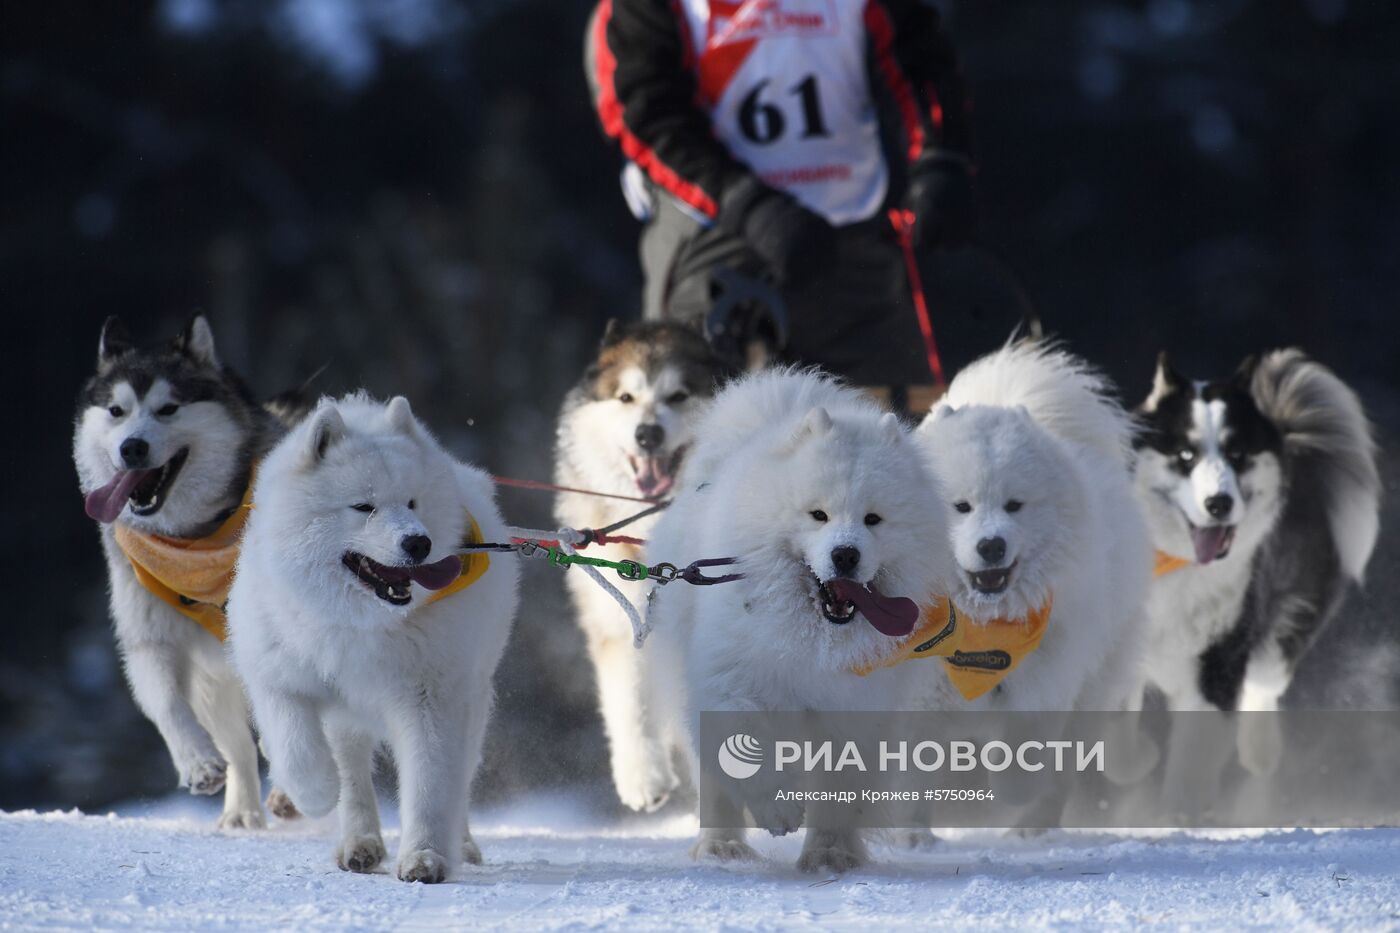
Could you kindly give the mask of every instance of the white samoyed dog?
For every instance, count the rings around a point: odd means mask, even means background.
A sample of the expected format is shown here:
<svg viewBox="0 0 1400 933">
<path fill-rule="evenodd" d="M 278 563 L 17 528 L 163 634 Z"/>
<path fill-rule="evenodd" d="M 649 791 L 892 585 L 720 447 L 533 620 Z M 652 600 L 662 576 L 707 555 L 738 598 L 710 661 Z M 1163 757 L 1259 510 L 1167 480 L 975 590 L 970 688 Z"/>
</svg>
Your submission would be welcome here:
<svg viewBox="0 0 1400 933">
<path fill-rule="evenodd" d="M 958 693 L 950 678 L 928 678 L 933 709 L 996 709 L 1026 711 L 1120 710 L 1135 707 L 1146 628 L 1145 603 L 1152 567 L 1153 547 L 1130 479 L 1132 419 L 1111 396 L 1108 381 L 1081 360 L 1052 346 L 1021 340 L 980 359 L 961 371 L 917 430 L 916 438 L 941 486 L 957 566 L 956 583 L 949 595 L 963 619 L 982 626 L 1040 617 L 1044 637 L 997 686 L 971 702 Z"/>
<path fill-rule="evenodd" d="M 951 572 L 945 504 L 905 427 L 861 394 L 816 373 L 779 370 L 744 377 L 719 393 L 696 424 L 694 448 L 680 474 L 677 497 L 650 534 L 649 557 L 684 565 L 701 558 L 735 557 L 742 581 L 700 588 L 677 582 L 654 591 L 649 609 L 654 702 L 675 701 L 695 743 L 701 711 L 891 710 L 905 708 L 915 680 L 927 676 L 923 664 L 903 664 L 861 676 L 853 671 L 888 653 L 896 639 L 912 632 L 918 604 L 947 588 Z M 865 848 L 857 830 L 831 828 L 818 804 L 805 813 L 809 827 L 798 866 L 805 871 L 847 870 L 865 861 Z M 779 835 L 797 829 L 804 820 L 802 803 L 776 801 L 763 782 L 748 781 L 740 788 L 746 799 L 729 801 L 734 828 L 742 823 L 740 808 L 747 807 L 757 825 Z M 692 854 L 723 859 L 754 857 L 739 828 L 703 829 Z"/>
<path fill-rule="evenodd" d="M 341 839 L 336 858 L 342 869 L 367 873 L 385 858 L 371 776 L 375 747 L 386 740 L 397 763 L 403 828 L 396 875 L 406 881 L 441 882 L 459 860 L 481 861 L 465 821 L 469 793 L 493 701 L 492 678 L 507 642 L 517 607 L 518 566 L 514 556 L 456 556 L 463 542 L 505 540 L 506 531 L 488 475 L 454 460 L 415 417 L 402 396 L 384 405 L 359 394 L 323 402 L 263 460 L 228 608 L 234 664 L 245 681 L 274 777 L 303 812 L 319 817 L 338 805 Z"/>
</svg>

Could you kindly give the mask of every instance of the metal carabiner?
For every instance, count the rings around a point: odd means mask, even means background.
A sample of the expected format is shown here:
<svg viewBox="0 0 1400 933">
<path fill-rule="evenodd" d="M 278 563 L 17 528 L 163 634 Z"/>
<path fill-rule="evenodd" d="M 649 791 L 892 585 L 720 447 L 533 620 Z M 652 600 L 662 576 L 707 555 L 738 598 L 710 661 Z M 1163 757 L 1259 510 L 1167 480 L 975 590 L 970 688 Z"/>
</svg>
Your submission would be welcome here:
<svg viewBox="0 0 1400 933">
<path fill-rule="evenodd" d="M 663 562 L 649 568 L 649 573 L 656 583 L 663 586 L 675 580 L 679 576 L 680 568 L 673 564 L 667 562 Z"/>
</svg>

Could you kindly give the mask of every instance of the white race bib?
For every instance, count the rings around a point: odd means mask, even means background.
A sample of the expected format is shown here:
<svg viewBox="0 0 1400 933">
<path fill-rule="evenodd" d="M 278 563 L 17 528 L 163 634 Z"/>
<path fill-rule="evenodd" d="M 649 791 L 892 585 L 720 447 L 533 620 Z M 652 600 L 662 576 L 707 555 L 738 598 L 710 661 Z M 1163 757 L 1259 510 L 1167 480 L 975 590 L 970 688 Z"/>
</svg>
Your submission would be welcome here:
<svg viewBox="0 0 1400 933">
<path fill-rule="evenodd" d="M 735 157 L 747 164 L 765 183 L 788 192 L 837 226 L 870 218 L 882 205 L 888 185 L 888 171 L 881 145 L 879 121 L 869 83 L 864 12 L 868 0 L 683 0 L 702 105 L 707 106 L 717 135 Z"/>
</svg>

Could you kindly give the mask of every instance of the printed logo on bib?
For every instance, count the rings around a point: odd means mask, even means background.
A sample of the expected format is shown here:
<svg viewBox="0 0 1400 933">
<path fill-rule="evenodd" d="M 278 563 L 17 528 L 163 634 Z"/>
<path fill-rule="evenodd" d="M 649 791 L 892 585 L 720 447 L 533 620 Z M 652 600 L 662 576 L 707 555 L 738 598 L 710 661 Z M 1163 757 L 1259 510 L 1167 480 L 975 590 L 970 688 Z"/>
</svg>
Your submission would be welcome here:
<svg viewBox="0 0 1400 933">
<path fill-rule="evenodd" d="M 834 0 L 709 0 L 709 14 L 703 51 L 700 56 L 699 80 L 701 95 L 711 106 L 722 97 L 730 81 L 760 40 L 768 38 L 808 38 L 836 34 Z"/>
</svg>

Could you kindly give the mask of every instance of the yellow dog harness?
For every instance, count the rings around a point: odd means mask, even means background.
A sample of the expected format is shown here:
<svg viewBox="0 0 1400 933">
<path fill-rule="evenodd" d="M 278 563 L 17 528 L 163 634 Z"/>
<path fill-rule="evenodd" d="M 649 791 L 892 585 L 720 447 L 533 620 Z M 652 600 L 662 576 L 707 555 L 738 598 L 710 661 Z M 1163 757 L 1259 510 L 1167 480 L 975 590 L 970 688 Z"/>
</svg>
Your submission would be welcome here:
<svg viewBox="0 0 1400 933">
<path fill-rule="evenodd" d="M 215 532 L 203 538 L 183 539 L 137 531 L 119 523 L 114 529 L 116 543 L 130 562 L 137 579 L 147 591 L 199 625 L 221 642 L 227 638 L 227 621 L 224 608 L 232 582 L 243 529 L 252 506 L 251 485 L 243 501 Z M 428 596 L 423 605 L 429 605 L 471 586 L 485 574 L 490 564 L 488 554 L 481 552 L 461 554 L 462 568 L 454 582 Z M 469 515 L 468 544 L 482 544 L 482 535 L 476 520 Z"/>
<path fill-rule="evenodd" d="M 1053 597 L 1023 619 L 993 619 L 983 624 L 964 619 L 950 599 L 941 597 L 924 609 L 919 623 L 911 637 L 895 654 L 853 669 L 860 676 L 913 659 L 942 657 L 946 674 L 965 700 L 973 700 L 993 689 L 1030 654 L 1039 647 L 1050 619 Z"/>
</svg>

